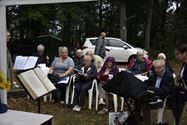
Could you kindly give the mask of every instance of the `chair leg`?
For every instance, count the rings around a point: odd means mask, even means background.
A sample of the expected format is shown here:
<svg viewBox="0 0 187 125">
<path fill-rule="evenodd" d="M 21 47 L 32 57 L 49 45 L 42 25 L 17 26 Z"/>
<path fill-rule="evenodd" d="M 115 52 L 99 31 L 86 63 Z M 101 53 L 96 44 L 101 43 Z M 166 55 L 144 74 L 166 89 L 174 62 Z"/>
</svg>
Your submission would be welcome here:
<svg viewBox="0 0 187 125">
<path fill-rule="evenodd" d="M 47 95 L 43 96 L 44 103 L 45 102 L 47 102 Z"/>
<path fill-rule="evenodd" d="M 98 111 L 98 101 L 99 95 L 98 88 L 96 88 L 96 111 Z M 96 82 L 96 84 L 97 84 L 97 83 Z"/>
<path fill-rule="evenodd" d="M 89 101 L 88 108 L 91 109 L 92 103 L 92 98 L 93 92 L 91 88 L 89 91 L 88 89 L 89 98 L 88 99 Z"/>
<path fill-rule="evenodd" d="M 167 99 L 168 98 L 167 96 L 164 100 L 164 102 L 162 108 L 159 108 L 158 110 L 157 123 L 163 123 L 164 122 L 164 118 L 165 110 Z"/>
<path fill-rule="evenodd" d="M 117 105 L 118 107 L 117 99 L 117 95 L 116 94 L 112 94 L 113 96 L 113 100 L 114 108 L 114 112 L 117 112 Z"/>
<path fill-rule="evenodd" d="M 121 111 L 123 111 L 124 107 L 124 98 L 123 97 L 119 97 L 121 98 Z"/>
<path fill-rule="evenodd" d="M 30 95 L 27 95 L 27 99 L 30 99 Z"/>
<path fill-rule="evenodd" d="M 52 94 L 50 93 L 44 96 L 43 97 L 44 102 L 47 102 L 48 101 L 48 97 L 49 97 L 49 101 L 53 100 L 52 99 Z"/>
<path fill-rule="evenodd" d="M 69 84 L 66 88 L 65 103 L 66 104 L 68 104 L 69 100 L 69 91 L 70 87 Z"/>
<path fill-rule="evenodd" d="M 73 88 L 71 98 L 71 104 L 73 104 L 74 96 L 74 87 L 75 89 L 74 85 Z"/>
<path fill-rule="evenodd" d="M 159 108 L 158 111 L 157 123 L 163 123 L 164 113 L 164 108 Z"/>
<path fill-rule="evenodd" d="M 50 93 L 49 96 L 49 101 L 53 100 L 52 99 L 52 93 Z"/>
</svg>

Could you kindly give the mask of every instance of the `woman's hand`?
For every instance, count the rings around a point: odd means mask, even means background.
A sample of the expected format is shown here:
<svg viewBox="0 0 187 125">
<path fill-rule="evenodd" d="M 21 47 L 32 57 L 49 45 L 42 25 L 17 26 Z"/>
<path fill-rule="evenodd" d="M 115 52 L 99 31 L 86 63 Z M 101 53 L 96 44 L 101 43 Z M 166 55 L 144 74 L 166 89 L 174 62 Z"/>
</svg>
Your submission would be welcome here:
<svg viewBox="0 0 187 125">
<path fill-rule="evenodd" d="M 61 73 L 56 73 L 60 76 L 58 77 L 63 77 L 61 78 L 65 77 L 65 75 Z"/>
</svg>

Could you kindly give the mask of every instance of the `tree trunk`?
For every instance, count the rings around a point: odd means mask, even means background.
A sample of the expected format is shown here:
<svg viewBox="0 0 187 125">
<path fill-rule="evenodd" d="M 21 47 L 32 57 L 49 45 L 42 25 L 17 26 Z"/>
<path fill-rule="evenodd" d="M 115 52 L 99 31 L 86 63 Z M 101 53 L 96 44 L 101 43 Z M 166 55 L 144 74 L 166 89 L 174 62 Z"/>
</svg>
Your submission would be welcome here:
<svg viewBox="0 0 187 125">
<path fill-rule="evenodd" d="M 99 5 L 99 29 L 100 31 L 99 32 L 103 31 L 103 27 L 102 22 L 103 18 L 102 20 L 102 0 L 100 0 Z"/>
<path fill-rule="evenodd" d="M 149 0 L 149 4 L 147 18 L 146 28 L 145 35 L 145 48 L 148 49 L 150 48 L 150 37 L 151 25 L 152 21 L 153 7 L 154 1 L 153 0 Z"/>
<path fill-rule="evenodd" d="M 126 22 L 127 24 L 126 10 L 126 0 L 120 0 L 121 5 L 120 16 L 120 36 L 122 40 L 127 41 L 127 26 Z"/>
</svg>

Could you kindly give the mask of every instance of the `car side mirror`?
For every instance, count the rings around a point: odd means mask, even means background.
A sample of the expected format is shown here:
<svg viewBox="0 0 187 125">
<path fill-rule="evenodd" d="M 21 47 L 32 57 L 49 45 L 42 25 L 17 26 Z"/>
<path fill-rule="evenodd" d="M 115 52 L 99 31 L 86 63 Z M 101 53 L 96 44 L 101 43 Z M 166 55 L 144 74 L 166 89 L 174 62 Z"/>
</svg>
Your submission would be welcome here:
<svg viewBox="0 0 187 125">
<path fill-rule="evenodd" d="M 128 49 L 128 47 L 124 45 L 123 47 L 124 49 Z"/>
</svg>

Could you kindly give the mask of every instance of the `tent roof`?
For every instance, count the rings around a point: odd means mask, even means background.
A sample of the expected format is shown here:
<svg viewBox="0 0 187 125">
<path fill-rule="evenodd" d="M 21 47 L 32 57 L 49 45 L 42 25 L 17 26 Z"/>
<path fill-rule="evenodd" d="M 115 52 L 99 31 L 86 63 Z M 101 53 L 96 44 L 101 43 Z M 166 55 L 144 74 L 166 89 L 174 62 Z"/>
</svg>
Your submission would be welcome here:
<svg viewBox="0 0 187 125">
<path fill-rule="evenodd" d="M 58 3 L 64 3 L 77 2 L 81 2 L 92 1 L 96 1 L 94 0 L 0 0 L 0 5 L 10 6 L 11 5 L 26 5 L 39 4 L 43 4 Z"/>
</svg>

